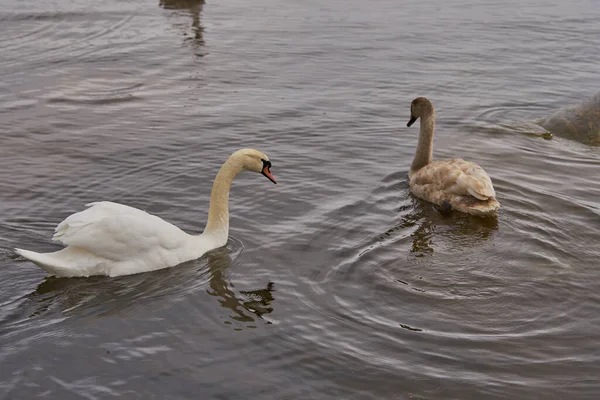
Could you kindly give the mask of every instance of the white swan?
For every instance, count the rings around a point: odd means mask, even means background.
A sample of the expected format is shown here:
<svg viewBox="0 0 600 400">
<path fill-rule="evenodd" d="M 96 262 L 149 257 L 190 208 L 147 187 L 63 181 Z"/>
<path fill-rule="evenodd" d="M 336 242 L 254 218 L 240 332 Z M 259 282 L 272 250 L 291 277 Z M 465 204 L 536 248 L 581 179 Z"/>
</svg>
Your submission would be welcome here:
<svg viewBox="0 0 600 400">
<path fill-rule="evenodd" d="M 432 162 L 432 144 L 434 132 L 435 118 L 434 108 L 429 100 L 423 97 L 418 97 L 411 104 L 411 117 L 407 125 L 409 127 L 420 117 L 420 133 L 416 153 L 409 172 L 410 186 L 411 192 L 417 197 L 438 205 L 446 209 L 452 208 L 459 211 L 480 216 L 487 216 L 494 215 L 501 205 L 495 198 L 496 194 L 490 178 L 487 174 L 479 165 L 458 158 Z"/>
<path fill-rule="evenodd" d="M 229 224 L 228 201 L 231 184 L 236 175 L 244 169 L 262 174 L 275 183 L 277 182 L 270 171 L 271 163 L 266 155 L 254 149 L 242 149 L 232 154 L 220 169 L 213 183 L 207 224 L 203 233 L 199 235 L 189 235 L 177 227 L 155 216 L 138 209 L 124 205 L 105 201 L 87 204 L 88 209 L 71 215 L 57 226 L 53 239 L 68 247 L 52 253 L 40 253 L 19 249 L 15 249 L 18 254 L 28 259 L 52 275 L 64 277 L 85 277 L 95 275 L 119 276 L 151 271 L 174 266 L 183 262 L 199 258 L 206 252 L 225 245 L 228 238 Z"/>
</svg>

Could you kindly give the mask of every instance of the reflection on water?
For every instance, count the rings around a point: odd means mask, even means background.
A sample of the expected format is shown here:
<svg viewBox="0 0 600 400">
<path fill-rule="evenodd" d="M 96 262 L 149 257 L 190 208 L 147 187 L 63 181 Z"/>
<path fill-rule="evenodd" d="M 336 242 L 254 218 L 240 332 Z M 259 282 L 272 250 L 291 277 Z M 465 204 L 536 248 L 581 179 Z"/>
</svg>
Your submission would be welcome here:
<svg viewBox="0 0 600 400">
<path fill-rule="evenodd" d="M 48 277 L 27 297 L 36 307 L 31 316 L 39 315 L 51 307 L 68 316 L 76 313 L 80 317 L 84 315 L 93 315 L 97 317 L 112 315 L 125 315 L 133 312 L 140 307 L 146 309 L 162 309 L 204 286 L 209 278 L 205 261 L 201 259 L 188 262 L 180 265 L 176 268 L 170 268 L 149 273 L 145 273 L 115 278 L 100 277 L 78 278 L 66 278 Z"/>
<path fill-rule="evenodd" d="M 368 205 L 376 207 L 383 215 L 394 215 L 394 223 L 386 222 L 387 227 L 382 231 L 375 231 L 371 241 L 367 241 L 367 247 L 361 251 L 360 255 L 367 253 L 375 248 L 392 245 L 397 246 L 410 240 L 410 247 L 409 251 L 413 256 L 420 257 L 428 255 L 433 255 L 436 248 L 444 250 L 452 248 L 462 249 L 479 246 L 485 241 L 491 238 L 498 229 L 499 224 L 497 215 L 485 218 L 478 217 L 454 211 L 445 211 L 433 204 L 413 196 L 408 186 L 407 172 L 396 172 L 386 177 L 381 185 L 376 188 L 374 192 L 364 199 L 346 208 L 343 213 L 335 212 L 335 218 L 339 220 L 345 216 L 351 216 Z M 361 226 L 360 230 L 364 232 L 366 227 Z"/>
<path fill-rule="evenodd" d="M 429 0 L 359 2 L 245 1 L 119 1 L 55 0 L 51 2 L 6 0 L 0 12 L 0 271 L 0 398 L 178 398 L 237 399 L 509 399 L 596 399 L 599 391 L 600 273 L 598 257 L 600 203 L 599 149 L 555 135 L 552 141 L 535 121 L 597 92 L 600 38 L 600 9 L 589 2 L 476 2 Z M 276 159 L 282 183 L 266 194 L 263 181 L 243 173 L 233 186 L 231 200 L 231 238 L 226 248 L 171 269 L 120 278 L 46 279 L 43 271 L 13 254 L 13 246 L 49 251 L 56 248 L 48 239 L 57 223 L 89 201 L 111 200 L 145 209 L 191 232 L 204 224 L 213 176 L 228 153 L 241 147 L 258 147 Z M 481 219 L 456 213 L 444 214 L 409 193 L 407 174 L 419 138 L 404 123 L 409 101 L 423 94 L 439 104 L 434 159 L 461 157 L 481 164 L 493 179 L 502 207 L 496 219 Z M 210 41 L 211 57 L 197 58 L 208 50 L 203 39 Z"/>
<path fill-rule="evenodd" d="M 239 291 L 239 296 L 233 289 L 233 284 L 226 279 L 227 270 L 231 263 L 231 260 L 227 251 L 223 249 L 218 249 L 210 252 L 207 256 L 211 275 L 209 285 L 211 289 L 207 289 L 207 293 L 218 298 L 218 302 L 222 307 L 232 311 L 231 319 L 240 322 L 250 323 L 256 321 L 248 312 L 260 318 L 265 314 L 271 313 L 273 309 L 270 305 L 274 299 L 273 294 L 274 290 L 272 281 L 268 283 L 265 289 L 261 289 L 245 291 Z M 232 324 L 229 320 L 224 322 L 228 324 Z"/>
<path fill-rule="evenodd" d="M 178 10 L 186 9 L 192 11 L 200 11 L 204 5 L 205 1 L 203 0 L 160 0 L 159 3 L 160 6 L 166 9 L 180 9 Z"/>
<path fill-rule="evenodd" d="M 204 37 L 203 39 L 204 28 L 201 22 L 201 15 L 205 0 L 160 0 L 159 5 L 165 9 L 172 10 L 185 10 L 192 16 L 192 38 L 187 38 L 195 44 L 199 46 L 204 45 Z M 187 32 L 183 34 L 187 36 Z"/>
<path fill-rule="evenodd" d="M 497 216 L 481 218 L 452 211 L 446 212 L 440 210 L 431 204 L 411 196 L 413 201 L 408 214 L 402 217 L 399 224 L 384 233 L 388 236 L 396 231 L 416 227 L 411 235 L 412 239 L 411 253 L 418 257 L 433 254 L 434 250 L 434 244 L 437 234 L 439 242 L 443 239 L 449 243 L 445 244 L 455 246 L 459 248 L 474 246 L 483 240 L 488 240 L 491 234 L 498 229 L 498 220 Z M 401 207 L 400 213 L 407 211 L 407 207 Z M 384 240 L 384 235 L 379 238 Z"/>
<path fill-rule="evenodd" d="M 187 262 L 176 267 L 145 273 L 115 278 L 100 277 L 80 278 L 63 278 L 49 277 L 37 286 L 35 291 L 25 297 L 30 301 L 26 305 L 28 316 L 32 318 L 39 316 L 51 309 L 67 316 L 75 314 L 79 317 L 93 314 L 95 318 L 112 315 L 128 315 L 142 308 L 146 310 L 157 310 L 165 308 L 208 285 L 207 293 L 217 298 L 220 305 L 233 313 L 229 318 L 239 322 L 250 323 L 255 321 L 253 315 L 259 318 L 273 311 L 271 304 L 273 300 L 274 284 L 270 281 L 264 289 L 250 290 L 235 292 L 233 284 L 227 279 L 227 272 L 232 262 L 229 248 L 220 248 L 210 252 L 201 259 Z"/>
</svg>

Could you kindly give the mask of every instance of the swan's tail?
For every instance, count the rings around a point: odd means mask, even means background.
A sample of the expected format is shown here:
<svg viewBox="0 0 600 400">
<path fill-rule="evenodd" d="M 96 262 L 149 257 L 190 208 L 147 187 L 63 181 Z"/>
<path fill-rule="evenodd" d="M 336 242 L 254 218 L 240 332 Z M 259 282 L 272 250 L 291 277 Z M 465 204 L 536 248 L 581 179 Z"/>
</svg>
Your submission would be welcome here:
<svg viewBox="0 0 600 400">
<path fill-rule="evenodd" d="M 474 215 L 482 217 L 492 216 L 496 214 L 500 207 L 499 202 L 495 198 L 491 198 L 482 201 L 470 196 L 456 196 L 452 202 L 452 207 L 457 210 L 463 212 Z"/>
<path fill-rule="evenodd" d="M 21 256 L 29 260 L 38 266 L 46 271 L 51 275 L 64 276 L 68 276 L 69 268 L 65 268 L 65 266 L 58 265 L 56 258 L 54 257 L 54 253 L 39 253 L 32 251 L 16 248 L 15 252 Z"/>
</svg>

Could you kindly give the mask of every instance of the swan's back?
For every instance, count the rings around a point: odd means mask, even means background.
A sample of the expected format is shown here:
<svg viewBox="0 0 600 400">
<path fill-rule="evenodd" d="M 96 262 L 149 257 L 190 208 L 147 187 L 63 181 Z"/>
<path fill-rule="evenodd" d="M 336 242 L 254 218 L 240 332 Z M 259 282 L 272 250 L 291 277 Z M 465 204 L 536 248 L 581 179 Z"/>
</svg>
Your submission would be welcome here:
<svg viewBox="0 0 600 400">
<path fill-rule="evenodd" d="M 110 202 L 89 203 L 87 209 L 69 216 L 57 226 L 53 239 L 69 247 L 56 252 L 43 254 L 17 249 L 19 254 L 29 259 L 50 273 L 61 276 L 122 275 L 162 268 L 166 265 L 175 265 L 190 258 L 190 251 L 202 251 L 202 248 L 190 249 L 191 236 L 180 229 L 158 217 L 132 207 Z"/>
<path fill-rule="evenodd" d="M 499 203 L 495 198 L 496 194 L 491 180 L 487 173 L 477 164 L 457 158 L 453 159 L 433 162 L 416 171 L 411 174 L 410 183 L 411 190 L 415 196 L 443 207 L 450 206 L 459 211 L 480 216 L 493 215 L 499 208 Z"/>
<path fill-rule="evenodd" d="M 181 244 L 181 240 L 188 235 L 182 230 L 158 217 L 141 210 L 121 204 L 104 201 L 91 203 L 86 205 L 87 209 L 69 216 L 56 227 L 53 239 L 65 245 L 78 247 L 92 252 L 96 255 L 119 261 L 129 259 L 132 255 L 145 252 L 149 249 L 158 245 L 166 249 L 173 249 Z"/>
</svg>

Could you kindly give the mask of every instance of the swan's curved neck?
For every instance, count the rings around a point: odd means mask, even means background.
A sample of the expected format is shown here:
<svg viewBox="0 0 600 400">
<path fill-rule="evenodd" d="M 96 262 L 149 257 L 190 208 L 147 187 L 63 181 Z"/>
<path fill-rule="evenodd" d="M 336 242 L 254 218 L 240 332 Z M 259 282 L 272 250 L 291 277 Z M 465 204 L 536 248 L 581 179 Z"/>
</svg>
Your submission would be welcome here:
<svg viewBox="0 0 600 400">
<path fill-rule="evenodd" d="M 233 159 L 229 158 L 221 167 L 214 181 L 211 192 L 210 205 L 208 215 L 208 221 L 203 234 L 204 235 L 208 234 L 216 240 L 225 244 L 228 237 L 229 224 L 228 201 L 231 185 L 234 178 L 242 169 L 242 165 Z"/>
<path fill-rule="evenodd" d="M 435 119 L 434 111 L 430 113 L 425 115 L 420 118 L 420 133 L 417 148 L 410 171 L 412 174 L 430 163 L 432 159 L 432 146 L 434 133 Z"/>
</svg>

